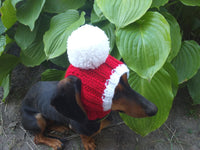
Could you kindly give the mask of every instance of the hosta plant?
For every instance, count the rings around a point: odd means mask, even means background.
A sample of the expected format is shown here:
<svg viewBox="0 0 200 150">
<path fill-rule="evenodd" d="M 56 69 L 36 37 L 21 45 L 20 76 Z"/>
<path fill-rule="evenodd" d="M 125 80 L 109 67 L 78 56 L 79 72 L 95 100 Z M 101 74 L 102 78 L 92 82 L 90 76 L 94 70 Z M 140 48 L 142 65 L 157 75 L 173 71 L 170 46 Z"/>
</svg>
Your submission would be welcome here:
<svg viewBox="0 0 200 150">
<path fill-rule="evenodd" d="M 153 117 L 140 119 L 136 119 L 120 113 L 120 115 L 126 124 L 137 133 L 144 136 L 160 127 L 167 119 L 175 96 L 180 84 L 187 86 L 195 104 L 200 104 L 199 86 L 200 86 L 200 22 L 200 0 L 72 0 L 2 0 L 0 3 L 0 13 L 1 17 L 0 22 L 0 84 L 4 90 L 4 102 L 9 93 L 10 83 L 10 79 L 12 75 L 12 71 L 18 64 L 22 64 L 28 67 L 32 67 L 49 63 L 59 66 L 63 70 L 49 69 L 42 73 L 42 80 L 61 80 L 69 64 L 67 59 L 66 50 L 67 40 L 72 31 L 84 24 L 92 24 L 101 28 L 106 33 L 109 38 L 110 44 L 110 54 L 118 59 L 122 59 L 130 69 L 129 82 L 130 86 L 158 106 L 158 114 Z M 14 49 L 20 49 L 19 55 L 13 55 Z"/>
</svg>

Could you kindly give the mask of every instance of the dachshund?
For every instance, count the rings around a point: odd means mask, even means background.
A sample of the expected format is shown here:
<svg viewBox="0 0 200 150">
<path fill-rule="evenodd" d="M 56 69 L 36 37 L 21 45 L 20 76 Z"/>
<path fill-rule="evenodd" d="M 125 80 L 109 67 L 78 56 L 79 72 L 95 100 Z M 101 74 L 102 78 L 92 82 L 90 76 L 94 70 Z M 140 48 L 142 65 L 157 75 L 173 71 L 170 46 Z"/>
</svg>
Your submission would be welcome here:
<svg viewBox="0 0 200 150">
<path fill-rule="evenodd" d="M 35 134 L 34 141 L 37 144 L 44 144 L 49 146 L 56 150 L 63 148 L 63 144 L 60 139 L 45 136 L 44 132 L 49 128 L 62 131 L 58 129 L 69 130 L 62 125 L 67 125 L 69 126 L 80 135 L 85 150 L 94 150 L 96 146 L 94 141 L 93 136 L 100 132 L 103 128 L 109 124 L 109 122 L 107 119 L 103 118 L 95 120 L 89 120 L 87 117 L 86 112 L 81 102 L 81 81 L 78 77 L 74 76 L 68 76 L 68 77 L 59 81 L 40 81 L 33 85 L 27 93 L 25 97 L 22 102 L 21 110 L 22 116 L 22 124 L 25 129 L 31 131 Z M 152 103 L 136 92 L 129 86 L 127 78 L 127 72 L 121 76 L 118 84 L 115 89 L 113 98 L 112 103 L 111 110 L 120 112 L 136 118 L 147 117 L 155 115 L 157 112 L 157 107 Z"/>
</svg>

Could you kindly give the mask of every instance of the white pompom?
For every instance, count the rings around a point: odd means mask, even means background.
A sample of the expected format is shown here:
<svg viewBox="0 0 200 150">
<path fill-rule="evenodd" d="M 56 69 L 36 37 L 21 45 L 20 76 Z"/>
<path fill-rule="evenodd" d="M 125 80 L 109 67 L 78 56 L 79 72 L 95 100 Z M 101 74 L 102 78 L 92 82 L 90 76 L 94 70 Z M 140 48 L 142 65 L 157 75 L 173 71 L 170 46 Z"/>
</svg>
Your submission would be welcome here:
<svg viewBox="0 0 200 150">
<path fill-rule="evenodd" d="M 89 25 L 85 25 L 80 27 L 76 30 L 72 32 L 67 41 L 67 51 L 69 62 L 74 66 L 83 69 L 94 69 L 96 68 L 105 62 L 109 54 L 110 47 L 109 46 L 109 42 L 108 38 L 104 32 L 104 31 L 97 27 L 91 26 L 93 25 Z"/>
</svg>

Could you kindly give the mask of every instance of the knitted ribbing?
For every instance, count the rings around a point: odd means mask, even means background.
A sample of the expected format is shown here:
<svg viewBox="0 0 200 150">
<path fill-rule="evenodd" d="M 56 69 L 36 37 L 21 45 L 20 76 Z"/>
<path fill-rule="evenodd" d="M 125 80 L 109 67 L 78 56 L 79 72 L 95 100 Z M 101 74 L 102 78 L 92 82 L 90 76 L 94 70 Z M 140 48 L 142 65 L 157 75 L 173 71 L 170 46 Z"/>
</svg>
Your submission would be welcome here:
<svg viewBox="0 0 200 150">
<path fill-rule="evenodd" d="M 77 77 L 81 80 L 81 100 L 86 111 L 89 120 L 93 120 L 100 119 L 106 116 L 110 111 L 115 88 L 117 85 L 122 74 L 128 72 L 128 68 L 121 62 L 113 57 L 109 55 L 105 63 L 104 63 L 97 68 L 95 69 L 89 69 L 89 70 L 77 68 L 72 65 L 70 65 L 66 72 L 65 78 L 66 77 L 70 75 L 73 75 Z"/>
</svg>

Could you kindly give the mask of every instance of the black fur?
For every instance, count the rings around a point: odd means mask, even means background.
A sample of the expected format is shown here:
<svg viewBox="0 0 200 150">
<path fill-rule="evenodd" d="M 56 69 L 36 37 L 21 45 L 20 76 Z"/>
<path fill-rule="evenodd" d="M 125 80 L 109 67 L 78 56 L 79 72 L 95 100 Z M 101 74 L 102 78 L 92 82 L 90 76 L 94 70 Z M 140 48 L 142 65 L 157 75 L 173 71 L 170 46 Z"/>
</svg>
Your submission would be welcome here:
<svg viewBox="0 0 200 150">
<path fill-rule="evenodd" d="M 57 88 L 55 97 L 51 100 L 51 105 L 54 106 L 57 111 L 66 117 L 72 119 L 81 123 L 85 122 L 87 120 L 87 116 L 86 115 L 77 104 L 75 94 L 80 94 L 81 92 L 81 82 L 78 78 L 73 76 L 69 76 L 70 81 L 63 85 Z"/>
<path fill-rule="evenodd" d="M 23 101 L 21 109 L 22 115 L 22 123 L 25 129 L 35 132 L 40 132 L 40 128 L 38 127 L 36 118 L 34 117 L 39 113 L 41 113 L 43 117 L 49 120 L 52 120 L 59 123 L 66 124 L 71 124 L 72 128 L 80 134 L 91 135 L 97 131 L 98 131 L 100 124 L 98 121 L 89 121 L 86 115 L 76 102 L 75 94 L 80 93 L 81 87 L 81 81 L 76 77 L 70 76 L 70 80 L 65 84 L 58 86 L 60 82 L 54 81 L 41 81 L 32 86 L 25 97 Z"/>
</svg>

